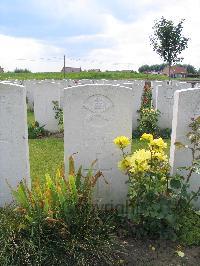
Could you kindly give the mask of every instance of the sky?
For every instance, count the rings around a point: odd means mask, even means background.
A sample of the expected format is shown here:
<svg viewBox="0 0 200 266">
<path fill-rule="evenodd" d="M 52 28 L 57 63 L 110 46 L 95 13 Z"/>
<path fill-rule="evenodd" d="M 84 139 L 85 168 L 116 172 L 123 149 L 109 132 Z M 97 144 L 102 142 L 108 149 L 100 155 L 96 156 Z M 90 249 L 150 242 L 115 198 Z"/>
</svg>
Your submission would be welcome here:
<svg viewBox="0 0 200 266">
<path fill-rule="evenodd" d="M 183 63 L 194 65 L 198 70 L 200 67 L 200 35 L 199 31 L 200 23 L 200 0 L 169 0 L 165 1 L 151 0 L 0 0 L 0 65 L 6 71 L 12 71 L 16 68 L 27 68 L 34 72 L 38 72 L 61 71 L 63 64 L 63 56 L 66 55 L 66 66 L 80 67 L 84 70 L 98 68 L 102 70 L 117 70 L 128 69 L 137 71 L 140 66 L 146 64 L 159 64 L 163 62 L 158 55 L 153 51 L 150 45 L 149 36 L 153 34 L 153 27 L 155 20 L 159 20 L 162 16 L 177 23 L 182 19 L 186 19 L 183 25 L 183 34 L 190 39 L 188 47 L 182 54 L 184 58 Z"/>
</svg>

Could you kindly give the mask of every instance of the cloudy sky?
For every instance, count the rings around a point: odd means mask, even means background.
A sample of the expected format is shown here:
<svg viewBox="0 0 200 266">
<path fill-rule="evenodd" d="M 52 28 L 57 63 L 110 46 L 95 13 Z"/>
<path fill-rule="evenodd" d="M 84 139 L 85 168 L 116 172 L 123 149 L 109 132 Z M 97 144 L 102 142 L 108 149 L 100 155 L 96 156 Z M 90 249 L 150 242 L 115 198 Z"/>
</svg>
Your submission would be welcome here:
<svg viewBox="0 0 200 266">
<path fill-rule="evenodd" d="M 184 26 L 184 35 L 190 38 L 189 46 L 183 53 L 184 60 L 183 63 L 191 64 L 200 69 L 200 0 L 169 0 L 165 1 L 155 0 L 0 0 L 0 65 L 6 70 L 13 70 L 16 68 L 27 68 L 35 72 L 44 71 L 60 71 L 63 64 L 63 55 L 66 55 L 66 66 L 82 67 L 82 69 L 99 68 L 102 70 L 130 69 L 137 70 L 140 65 L 147 64 L 151 64 L 162 63 L 158 55 L 153 51 L 149 41 L 149 37 L 152 33 L 152 29 L 155 19 L 159 19 L 163 16 L 176 22 L 183 18 L 185 19 Z"/>
</svg>

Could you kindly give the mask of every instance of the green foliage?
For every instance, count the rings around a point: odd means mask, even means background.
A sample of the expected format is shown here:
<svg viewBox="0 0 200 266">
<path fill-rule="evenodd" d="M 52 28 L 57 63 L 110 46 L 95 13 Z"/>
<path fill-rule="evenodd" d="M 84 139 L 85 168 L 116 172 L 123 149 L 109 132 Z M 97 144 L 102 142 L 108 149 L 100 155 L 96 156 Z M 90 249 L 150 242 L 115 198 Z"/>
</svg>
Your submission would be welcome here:
<svg viewBox="0 0 200 266">
<path fill-rule="evenodd" d="M 59 105 L 58 101 L 52 101 L 52 102 L 54 106 L 53 105 L 53 109 L 55 112 L 55 118 L 58 122 L 58 125 L 60 129 L 60 131 L 63 131 L 64 130 L 63 119 L 63 110 Z"/>
<path fill-rule="evenodd" d="M 192 131 L 188 132 L 187 137 L 190 142 L 190 145 L 186 145 L 180 142 L 175 142 L 175 146 L 178 148 L 183 148 L 188 149 L 191 151 L 192 157 L 192 164 L 189 166 L 185 167 L 181 167 L 180 170 L 184 170 L 188 171 L 188 174 L 186 180 L 188 183 L 193 173 L 200 174 L 200 157 L 199 153 L 200 149 L 200 116 L 196 118 L 197 119 L 192 118 L 192 122 L 189 125 L 189 126 L 191 130 Z M 200 196 L 200 186 L 197 191 L 198 192 Z"/>
<path fill-rule="evenodd" d="M 152 89 L 151 87 L 147 82 L 144 87 L 144 89 L 141 102 L 141 107 L 139 111 L 138 112 L 140 113 L 140 117 L 138 120 L 138 126 L 136 131 L 134 133 L 133 131 L 133 136 L 138 137 L 139 137 L 144 133 L 148 133 L 152 134 L 156 136 L 158 135 L 159 129 L 157 125 L 159 116 L 160 114 L 159 110 L 155 110 L 152 105 Z"/>
<path fill-rule="evenodd" d="M 178 234 L 179 240 L 182 244 L 189 245 L 200 245 L 200 214 L 199 212 L 191 211 L 185 214 L 179 222 L 179 230 Z"/>
<path fill-rule="evenodd" d="M 74 160 L 70 156 L 69 161 L 68 179 L 66 179 L 61 171 L 57 171 L 56 175 L 52 177 L 46 175 L 44 180 L 38 179 L 33 180 L 31 190 L 23 180 L 20 184 L 17 189 L 12 191 L 16 201 L 17 206 L 13 215 L 18 218 L 18 223 L 13 223 L 7 231 L 7 223 L 4 223 L 4 237 L 0 238 L 1 243 L 0 250 L 1 254 L 0 265 L 109 265 L 114 263 L 114 254 L 117 246 L 115 239 L 112 234 L 113 228 L 109 218 L 102 220 L 99 215 L 99 213 L 92 203 L 92 195 L 97 181 L 102 175 L 100 171 L 93 175 L 92 164 L 86 176 L 83 176 L 81 167 L 75 172 Z"/>
<path fill-rule="evenodd" d="M 130 154 L 126 154 L 122 145 L 118 147 L 122 150 L 123 159 L 118 164 L 119 168 L 127 174 L 129 178 L 129 194 L 130 210 L 129 217 L 136 226 L 135 234 L 142 236 L 147 235 L 154 238 L 162 238 L 174 240 L 178 238 L 181 235 L 180 230 L 182 230 L 181 222 L 187 213 L 193 211 L 193 200 L 197 199 L 200 194 L 199 189 L 196 191 L 189 191 L 189 180 L 191 176 L 190 169 L 194 169 L 194 165 L 186 170 L 190 170 L 187 179 L 180 175 L 171 176 L 169 173 L 170 168 L 167 156 L 165 155 L 166 143 L 160 138 L 154 139 L 153 135 L 144 133 L 141 138 L 141 140 L 146 141 L 148 144 L 146 149 L 137 150 Z M 121 136 L 119 141 L 123 142 L 125 138 Z M 193 128 L 197 128 L 196 124 L 193 123 Z M 179 146 L 184 146 L 180 142 Z M 195 137 L 195 144 L 197 140 Z M 187 135 L 191 137 L 191 134 Z"/>
<path fill-rule="evenodd" d="M 159 136 L 163 138 L 164 139 L 170 139 L 171 137 L 171 129 L 170 128 L 166 128 L 164 129 L 159 129 Z"/>
<path fill-rule="evenodd" d="M 160 72 L 168 65 L 166 64 L 161 64 L 149 65 L 145 64 L 147 65 L 141 65 L 143 66 L 139 67 L 138 71 L 141 73 L 146 72 L 152 72 L 150 71 Z"/>
<path fill-rule="evenodd" d="M 42 126 L 41 127 L 37 121 L 35 121 L 35 122 L 29 125 L 28 128 L 28 135 L 29 139 L 34 139 L 39 138 L 43 136 L 46 136 L 47 135 L 47 131 L 44 129 L 44 125 Z"/>
<path fill-rule="evenodd" d="M 182 37 L 183 24 L 184 20 L 182 20 L 176 25 L 174 25 L 173 21 L 165 19 L 163 16 L 159 21 L 156 21 L 153 28 L 154 32 L 154 35 L 150 37 L 151 44 L 153 47 L 153 49 L 163 60 L 166 63 L 171 67 L 171 65 L 177 62 L 181 61 L 182 58 L 179 58 L 180 53 L 187 48 L 187 44 L 189 39 L 183 36 Z"/>
<path fill-rule="evenodd" d="M 154 72 L 152 71 L 158 72 L 162 72 L 162 70 L 168 65 L 165 63 L 162 64 L 148 65 L 147 64 L 143 65 L 141 67 L 140 66 L 138 70 L 140 73 L 149 72 Z M 177 66 L 181 66 L 187 69 L 188 74 L 197 74 L 198 72 L 194 66 L 189 64 L 177 64 Z"/>
<path fill-rule="evenodd" d="M 20 69 L 16 68 L 14 71 L 14 73 L 31 73 L 31 71 L 25 68 L 26 69 Z"/>
<path fill-rule="evenodd" d="M 157 79 L 161 80 L 165 80 L 168 78 L 165 76 L 159 75 L 155 75 L 131 72 L 110 71 L 104 72 L 87 72 L 83 71 L 79 73 L 66 73 L 66 78 L 69 79 L 78 79 L 76 80 L 85 79 L 134 79 L 157 80 Z M 0 73 L 0 80 L 19 79 L 17 80 L 35 79 L 39 80 L 48 79 L 63 79 L 64 77 L 63 73 L 61 72 L 53 72 L 23 73 L 13 73 L 9 72 L 11 73 Z"/>
<path fill-rule="evenodd" d="M 27 121 L 28 125 L 30 125 L 34 123 L 35 123 L 34 112 L 29 110 L 27 112 Z"/>
<path fill-rule="evenodd" d="M 165 129 L 160 129 L 158 126 L 158 120 L 160 115 L 160 111 L 159 110 L 155 110 L 152 104 L 152 90 L 151 85 L 146 82 L 142 96 L 141 103 L 141 108 L 137 111 L 140 113 L 140 117 L 138 120 L 138 124 L 137 128 L 133 133 L 133 137 L 139 138 L 142 134 L 147 133 L 151 134 L 154 136 L 161 137 L 165 139 L 166 139 L 170 138 L 171 134 L 171 130 L 167 128 Z"/>
<path fill-rule="evenodd" d="M 144 108 L 139 111 L 140 113 L 140 119 L 138 119 L 139 124 L 137 128 L 138 136 L 140 136 L 145 132 L 153 134 L 154 136 L 158 136 L 159 134 L 159 128 L 157 124 L 160 113 L 159 111 L 152 108 Z"/>
</svg>

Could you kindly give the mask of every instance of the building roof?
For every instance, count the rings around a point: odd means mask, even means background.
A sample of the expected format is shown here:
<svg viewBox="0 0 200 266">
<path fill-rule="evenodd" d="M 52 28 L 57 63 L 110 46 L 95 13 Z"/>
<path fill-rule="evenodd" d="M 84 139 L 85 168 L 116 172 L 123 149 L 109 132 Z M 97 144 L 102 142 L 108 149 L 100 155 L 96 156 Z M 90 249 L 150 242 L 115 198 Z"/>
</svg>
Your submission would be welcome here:
<svg viewBox="0 0 200 266">
<path fill-rule="evenodd" d="M 172 75 L 173 74 L 187 74 L 187 69 L 181 66 L 172 66 L 170 70 L 170 74 Z M 167 74 L 168 76 L 169 72 L 169 68 L 168 66 L 164 68 L 162 72 L 163 74 Z"/>
<path fill-rule="evenodd" d="M 62 68 L 61 72 L 64 72 L 65 69 L 65 72 L 81 72 L 81 70 L 82 72 L 81 67 L 70 67 L 66 66 L 68 67 L 63 68 L 65 67 Z"/>
</svg>

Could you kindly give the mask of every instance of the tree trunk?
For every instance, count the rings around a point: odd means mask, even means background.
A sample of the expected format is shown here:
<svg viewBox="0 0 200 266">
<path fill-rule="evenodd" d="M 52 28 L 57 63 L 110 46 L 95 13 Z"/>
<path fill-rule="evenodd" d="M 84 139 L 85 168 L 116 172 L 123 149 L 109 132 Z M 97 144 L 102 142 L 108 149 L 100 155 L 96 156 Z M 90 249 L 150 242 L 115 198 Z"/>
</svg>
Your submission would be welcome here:
<svg viewBox="0 0 200 266">
<path fill-rule="evenodd" d="M 169 77 L 169 83 L 170 85 L 171 77 L 171 64 L 169 64 L 169 75 L 168 73 Z"/>
</svg>

